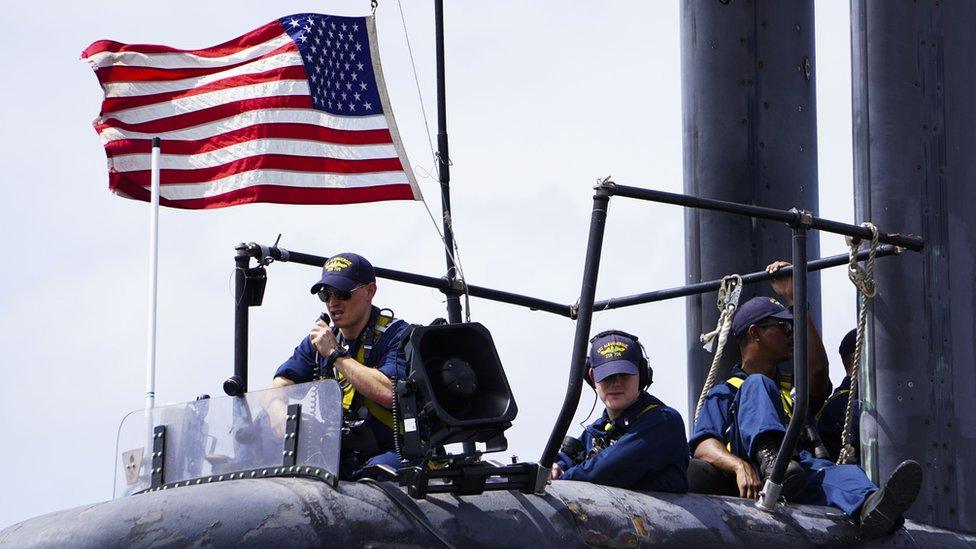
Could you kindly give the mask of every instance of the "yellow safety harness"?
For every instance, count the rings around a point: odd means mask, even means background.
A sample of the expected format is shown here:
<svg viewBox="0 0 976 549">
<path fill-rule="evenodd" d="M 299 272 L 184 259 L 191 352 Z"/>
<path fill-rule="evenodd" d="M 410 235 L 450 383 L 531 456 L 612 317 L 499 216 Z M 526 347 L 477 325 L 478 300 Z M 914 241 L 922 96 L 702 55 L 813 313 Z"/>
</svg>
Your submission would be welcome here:
<svg viewBox="0 0 976 549">
<path fill-rule="evenodd" d="M 358 394 L 354 386 L 345 378 L 341 372 L 336 371 L 336 379 L 343 394 L 342 405 L 345 412 L 358 409 L 364 404 L 368 413 L 388 427 L 393 428 L 394 424 L 392 412 L 383 406 Z M 367 342 L 361 341 L 358 350 L 353 358 L 361 364 L 374 368 L 378 365 L 369 364 L 371 350 L 378 342 L 388 327 L 397 320 L 391 315 L 384 315 L 381 311 L 375 315 L 375 320 L 372 324 L 372 337 Z M 360 335 L 360 340 L 364 339 L 365 333 Z"/>
<path fill-rule="evenodd" d="M 791 420 L 794 404 L 792 394 L 792 374 L 779 374 L 779 383 L 781 400 L 787 421 Z M 734 388 L 733 395 L 741 386 L 744 382 L 745 378 L 734 376 L 726 380 L 727 384 Z"/>
<path fill-rule="evenodd" d="M 788 422 L 792 417 L 794 405 L 792 394 L 792 374 L 786 373 L 780 373 L 778 378 L 782 407 Z M 740 389 L 746 378 L 737 376 L 732 376 L 725 381 L 732 389 L 733 396 Z M 726 432 L 726 440 L 729 440 L 729 431 L 734 422 L 734 418 L 730 423 L 730 427 Z M 731 453 L 731 442 L 727 442 L 727 449 Z M 732 414 L 734 417 L 735 411 L 733 407 Z"/>
</svg>

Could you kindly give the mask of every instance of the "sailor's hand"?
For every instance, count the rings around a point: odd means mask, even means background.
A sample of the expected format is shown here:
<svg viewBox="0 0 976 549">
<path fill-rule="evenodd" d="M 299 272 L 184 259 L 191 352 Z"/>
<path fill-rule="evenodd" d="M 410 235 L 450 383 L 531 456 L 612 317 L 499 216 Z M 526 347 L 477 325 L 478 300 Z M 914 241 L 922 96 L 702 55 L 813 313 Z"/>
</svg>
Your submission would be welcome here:
<svg viewBox="0 0 976 549">
<path fill-rule="evenodd" d="M 736 482 L 739 492 L 740 497 L 754 500 L 758 498 L 761 487 L 761 481 L 752 465 L 745 461 L 740 459 L 735 469 Z"/>
<path fill-rule="evenodd" d="M 336 338 L 327 324 L 320 320 L 315 323 L 310 331 L 309 338 L 311 343 L 321 356 L 328 356 L 337 345 Z"/>
<path fill-rule="evenodd" d="M 283 438 L 285 434 L 287 413 L 287 406 L 282 399 L 276 398 L 269 403 L 266 408 L 268 415 L 269 423 L 275 436 L 279 438 Z"/>
<path fill-rule="evenodd" d="M 789 306 L 793 306 L 793 285 L 792 276 L 773 279 L 771 283 L 772 287 L 776 294 L 783 298 Z M 767 273 L 773 273 L 785 267 L 789 267 L 790 263 L 785 261 L 779 260 L 768 265 L 765 269 Z"/>
<path fill-rule="evenodd" d="M 564 471 L 559 464 L 553 464 L 551 470 L 551 474 L 550 476 L 551 480 L 558 480 Z"/>
</svg>

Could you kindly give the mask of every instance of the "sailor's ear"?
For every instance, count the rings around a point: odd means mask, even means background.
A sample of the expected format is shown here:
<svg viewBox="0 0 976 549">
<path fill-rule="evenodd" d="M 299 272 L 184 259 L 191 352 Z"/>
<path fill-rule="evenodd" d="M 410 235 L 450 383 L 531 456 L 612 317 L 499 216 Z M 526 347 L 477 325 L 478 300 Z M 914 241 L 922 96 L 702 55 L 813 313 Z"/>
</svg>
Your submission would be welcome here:
<svg viewBox="0 0 976 549">
<path fill-rule="evenodd" d="M 375 282 L 371 282 L 364 287 L 364 291 L 366 291 L 369 298 L 371 298 L 375 295 L 377 290 L 377 286 Z"/>
</svg>

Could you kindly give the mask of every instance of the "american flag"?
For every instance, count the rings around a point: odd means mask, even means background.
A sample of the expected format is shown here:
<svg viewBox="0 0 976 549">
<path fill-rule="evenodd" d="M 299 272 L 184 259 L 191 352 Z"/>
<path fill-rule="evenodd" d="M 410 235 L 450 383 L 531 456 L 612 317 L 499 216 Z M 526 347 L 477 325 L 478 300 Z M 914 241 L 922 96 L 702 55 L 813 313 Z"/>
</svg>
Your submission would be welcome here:
<svg viewBox="0 0 976 549">
<path fill-rule="evenodd" d="M 161 137 L 160 178 L 160 205 L 199 210 L 257 202 L 300 204 L 334 204 L 394 200 L 423 200 L 397 132 L 380 66 L 373 18 L 299 14 L 281 18 L 237 38 L 210 48 L 189 51 L 158 45 L 130 45 L 104 40 L 93 43 L 81 54 L 92 66 L 105 93 L 100 114 L 93 124 L 103 141 L 108 160 L 110 189 L 119 195 L 149 201 L 151 139 Z"/>
</svg>

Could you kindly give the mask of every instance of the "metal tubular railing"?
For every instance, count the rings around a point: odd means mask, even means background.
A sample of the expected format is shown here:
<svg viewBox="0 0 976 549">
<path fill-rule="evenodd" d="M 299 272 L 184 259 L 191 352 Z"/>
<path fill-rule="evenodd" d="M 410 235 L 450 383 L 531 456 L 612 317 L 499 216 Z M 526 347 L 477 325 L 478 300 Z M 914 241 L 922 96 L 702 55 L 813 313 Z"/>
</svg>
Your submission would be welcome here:
<svg viewBox="0 0 976 549">
<path fill-rule="evenodd" d="M 642 304 L 662 301 L 717 291 L 722 283 L 722 279 L 717 279 L 667 289 L 601 300 L 594 303 L 594 312 L 598 312 Z M 764 270 L 742 275 L 743 284 L 751 284 L 789 276 L 793 274 L 793 266 L 770 273 Z M 849 261 L 849 254 L 840 254 L 807 262 L 807 271 L 812 272 L 842 265 L 847 265 Z M 877 250 L 876 257 L 882 257 L 900 254 L 903 248 L 893 245 L 881 245 Z M 858 253 L 858 261 L 866 260 L 870 252 L 866 250 Z"/>
<path fill-rule="evenodd" d="M 597 195 L 620 196 L 687 207 L 717 211 L 786 223 L 793 229 L 793 265 L 807 265 L 806 241 L 809 228 L 864 239 L 872 238 L 871 231 L 867 228 L 814 217 L 811 212 L 796 209 L 784 210 L 716 200 L 622 185 L 606 180 L 597 185 Z M 772 477 L 766 481 L 759 506 L 771 510 L 779 494 L 788 464 L 795 450 L 809 404 L 807 372 L 807 333 L 807 268 L 793 271 L 794 301 L 794 321 L 798 327 L 794 336 L 794 377 L 796 381 L 797 400 L 792 417 L 775 463 Z M 570 384 L 562 410 L 539 462 L 543 467 L 550 467 L 555 458 L 559 443 L 565 435 L 569 423 L 562 420 L 568 405 L 578 403 L 581 381 L 575 378 L 577 367 L 585 362 L 586 348 L 578 343 L 589 334 L 592 313 L 593 299 L 587 299 L 587 289 L 596 286 L 598 269 L 590 264 L 593 257 L 599 258 L 606 214 L 604 209 L 599 231 L 595 233 L 592 222 L 588 245 L 575 342 L 572 355 Z M 880 242 L 921 252 L 925 244 L 920 237 L 881 233 Z M 693 285 L 695 290 L 673 289 L 675 294 L 688 290 L 688 295 L 710 291 L 707 283 Z M 634 297 L 651 301 L 647 293 Z M 608 300 L 603 307 L 611 308 L 613 300 Z M 596 203 L 593 211 L 595 219 L 597 208 Z"/>
<path fill-rule="evenodd" d="M 697 197 L 693 196 L 615 184 L 608 182 L 611 187 L 610 193 L 614 195 L 707 210 L 718 211 L 751 217 L 783 222 L 792 226 L 801 223 L 800 216 L 805 213 L 796 209 L 784 210 Z M 873 237 L 871 231 L 864 227 L 810 216 L 809 228 L 858 238 L 864 240 L 869 240 Z M 923 240 L 919 236 L 881 233 L 879 241 L 884 244 L 891 244 L 919 252 L 925 247 Z"/>
<path fill-rule="evenodd" d="M 755 283 L 792 274 L 794 287 L 794 320 L 799 327 L 794 336 L 794 372 L 796 380 L 797 402 L 774 468 L 772 478 L 768 480 L 760 505 L 770 509 L 778 495 L 789 460 L 796 446 L 809 403 L 806 356 L 807 273 L 848 263 L 848 255 L 839 255 L 807 262 L 806 251 L 807 230 L 814 229 L 865 239 L 870 238 L 870 229 L 815 217 L 811 213 L 795 209 L 783 210 L 619 185 L 606 180 L 596 187 L 579 304 L 573 306 L 479 286 L 461 286 L 461 282 L 378 267 L 374 269 L 378 277 L 437 289 L 449 295 L 458 295 L 465 290 L 472 296 L 517 305 L 577 319 L 568 386 L 561 410 L 539 462 L 546 469 L 550 468 L 574 415 L 580 396 L 593 312 L 716 291 L 722 280 L 707 281 L 679 287 L 599 301 L 594 301 L 609 200 L 614 195 L 734 214 L 786 223 L 793 229 L 793 265 L 807 265 L 806 269 L 785 268 L 773 273 L 762 271 L 743 275 L 743 283 Z M 237 247 L 235 259 L 238 271 L 243 271 L 252 257 L 264 265 L 273 260 L 321 267 L 328 258 L 251 243 Z M 241 392 L 246 391 L 248 310 L 242 303 L 244 276 L 237 276 L 235 294 L 238 301 L 235 310 L 235 375 L 243 384 Z M 875 255 L 881 257 L 900 253 L 902 248 L 921 252 L 925 244 L 919 236 L 881 233 L 878 240 L 883 243 Z M 537 491 L 544 489 L 545 478 L 540 477 Z M 861 252 L 857 257 L 863 260 L 868 252 Z"/>
<path fill-rule="evenodd" d="M 548 312 L 566 317 L 570 316 L 571 307 L 567 304 L 563 304 L 510 292 L 480 286 L 468 285 L 467 290 L 471 296 L 522 306 L 535 310 Z M 445 293 L 463 293 L 463 288 L 452 284 L 448 279 L 421 275 L 407 272 L 379 267 L 374 267 L 376 277 L 437 289 Z M 296 263 L 321 268 L 327 257 L 295 252 L 276 247 L 267 247 L 252 243 L 247 245 L 249 254 L 259 260 L 270 258 L 279 261 Z"/>
<path fill-rule="evenodd" d="M 546 470 L 550 469 L 574 415 L 578 404 L 582 387 L 596 288 L 609 200 L 609 194 L 599 186 L 594 196 L 585 262 L 580 294 L 579 314 L 577 319 L 568 384 L 564 401 L 555 425 L 539 462 L 541 467 Z M 539 493 L 545 488 L 544 484 L 535 486 Z M 543 484 L 546 478 L 539 478 Z"/>
</svg>

